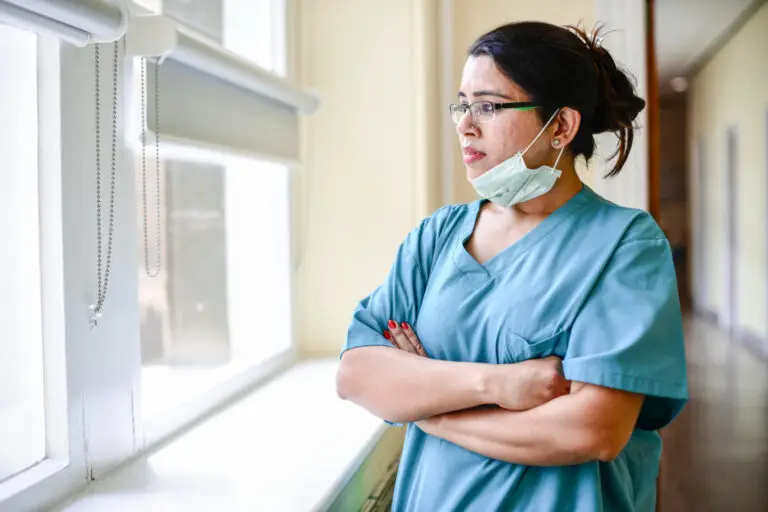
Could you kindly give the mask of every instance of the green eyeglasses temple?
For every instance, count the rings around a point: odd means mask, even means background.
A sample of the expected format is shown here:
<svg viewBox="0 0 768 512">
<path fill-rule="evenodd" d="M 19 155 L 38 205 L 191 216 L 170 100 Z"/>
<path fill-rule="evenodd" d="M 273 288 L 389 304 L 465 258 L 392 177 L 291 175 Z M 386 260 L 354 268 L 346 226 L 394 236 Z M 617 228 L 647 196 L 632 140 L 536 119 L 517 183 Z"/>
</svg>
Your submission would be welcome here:
<svg viewBox="0 0 768 512">
<path fill-rule="evenodd" d="M 529 111 L 540 107 L 540 105 L 533 104 L 528 102 L 516 102 L 512 103 L 492 103 L 495 109 L 512 109 L 520 111 Z M 458 109 L 460 105 L 452 105 L 452 108 Z M 467 109 L 469 106 L 467 104 Z"/>
<path fill-rule="evenodd" d="M 496 109 L 513 109 L 521 111 L 527 111 L 535 109 L 539 107 L 539 105 L 534 104 L 526 102 L 517 102 L 513 103 L 495 103 L 493 104 Z"/>
</svg>

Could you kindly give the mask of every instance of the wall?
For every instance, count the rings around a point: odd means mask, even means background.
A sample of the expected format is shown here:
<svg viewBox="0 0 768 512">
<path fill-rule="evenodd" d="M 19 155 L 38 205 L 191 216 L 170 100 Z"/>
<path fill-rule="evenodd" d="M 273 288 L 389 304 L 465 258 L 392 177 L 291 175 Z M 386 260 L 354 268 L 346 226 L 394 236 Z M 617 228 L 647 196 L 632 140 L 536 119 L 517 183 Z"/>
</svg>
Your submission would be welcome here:
<svg viewBox="0 0 768 512">
<path fill-rule="evenodd" d="M 694 222 L 696 261 L 700 263 L 695 273 L 704 281 L 697 284 L 700 305 L 721 315 L 726 312 L 727 217 L 726 206 L 726 129 L 734 126 L 738 133 L 736 188 L 737 242 L 738 246 L 737 273 L 737 316 L 739 327 L 763 336 L 768 336 L 768 268 L 766 210 L 768 204 L 766 176 L 768 170 L 767 153 L 768 127 L 768 59 L 764 56 L 768 45 L 768 4 L 764 4 L 733 38 L 723 46 L 692 80 L 689 114 L 690 137 L 688 146 L 691 161 L 696 163 L 691 167 L 691 217 Z M 704 177 L 699 176 L 698 143 L 704 156 Z M 705 222 L 697 218 L 696 212 L 704 212 Z"/>
<path fill-rule="evenodd" d="M 590 30 L 594 23 L 594 0 L 584 0 L 545 2 L 526 0 L 485 0 L 481 2 L 474 0 L 452 0 L 453 39 L 452 52 L 453 58 L 451 63 L 453 80 L 451 94 L 445 102 L 455 102 L 460 83 L 461 74 L 466 58 L 466 52 L 477 37 L 494 28 L 509 22 L 525 20 L 540 20 L 560 25 L 581 23 Z M 453 147 L 446 149 L 446 155 L 450 151 L 452 162 L 451 169 L 447 171 L 452 175 L 452 202 L 470 202 L 478 197 L 467 179 L 457 138 L 454 131 Z M 588 182 L 592 180 L 592 174 L 580 168 L 580 175 Z"/>
<path fill-rule="evenodd" d="M 417 128 L 430 120 L 424 110 L 425 87 L 417 85 L 425 79 L 423 49 L 435 43 L 427 31 L 430 10 L 436 4 L 422 0 L 396 0 L 369 2 L 354 0 L 301 0 L 297 4 L 299 42 L 296 74 L 299 83 L 319 92 L 323 102 L 320 111 L 305 120 L 303 158 L 307 165 L 295 183 L 295 223 L 298 235 L 294 245 L 298 259 L 294 285 L 295 329 L 299 350 L 303 355 L 336 354 L 342 346 L 355 304 L 383 280 L 402 239 L 427 212 L 437 207 L 434 184 L 424 175 L 433 163 L 436 147 L 427 130 Z"/>
</svg>

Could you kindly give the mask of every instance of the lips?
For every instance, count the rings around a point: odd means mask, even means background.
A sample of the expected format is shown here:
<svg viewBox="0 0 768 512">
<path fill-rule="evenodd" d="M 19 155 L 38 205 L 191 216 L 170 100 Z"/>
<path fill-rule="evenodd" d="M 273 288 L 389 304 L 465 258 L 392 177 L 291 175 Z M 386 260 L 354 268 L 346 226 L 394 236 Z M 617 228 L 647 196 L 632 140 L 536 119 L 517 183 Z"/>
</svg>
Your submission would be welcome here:
<svg viewBox="0 0 768 512">
<path fill-rule="evenodd" d="M 486 154 L 470 146 L 466 146 L 462 148 L 462 150 L 464 163 L 468 164 L 476 162 L 486 156 Z"/>
</svg>

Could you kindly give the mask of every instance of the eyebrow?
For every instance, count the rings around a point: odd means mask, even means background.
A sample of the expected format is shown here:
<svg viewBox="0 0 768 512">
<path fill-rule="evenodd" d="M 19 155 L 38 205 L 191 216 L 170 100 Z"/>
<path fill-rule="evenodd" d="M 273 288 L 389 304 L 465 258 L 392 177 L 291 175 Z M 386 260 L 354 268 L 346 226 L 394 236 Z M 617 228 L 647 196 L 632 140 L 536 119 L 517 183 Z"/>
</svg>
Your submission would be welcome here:
<svg viewBox="0 0 768 512">
<path fill-rule="evenodd" d="M 514 101 L 515 99 L 499 92 L 488 90 L 481 90 L 477 91 L 474 91 L 473 96 L 477 97 L 484 96 L 493 96 Z M 465 98 L 468 96 L 464 92 L 458 91 L 458 98 Z"/>
</svg>

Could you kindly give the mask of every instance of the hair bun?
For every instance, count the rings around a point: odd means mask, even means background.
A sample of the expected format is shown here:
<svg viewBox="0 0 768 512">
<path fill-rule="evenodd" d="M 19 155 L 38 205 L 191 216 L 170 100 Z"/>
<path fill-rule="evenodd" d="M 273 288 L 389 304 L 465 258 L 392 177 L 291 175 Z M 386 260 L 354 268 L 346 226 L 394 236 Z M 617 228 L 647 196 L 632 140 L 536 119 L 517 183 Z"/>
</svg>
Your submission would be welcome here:
<svg viewBox="0 0 768 512">
<path fill-rule="evenodd" d="M 600 34 L 602 27 L 598 27 L 588 35 L 582 31 L 580 35 L 590 50 L 594 59 L 599 89 L 598 101 L 593 116 L 592 132 L 596 134 L 606 132 L 615 132 L 629 127 L 645 106 L 645 101 L 636 94 L 634 86 L 628 73 L 619 69 L 609 52 L 602 47 L 604 36 Z"/>
<path fill-rule="evenodd" d="M 646 102 L 636 94 L 634 83 L 630 79 L 631 75 L 619 68 L 611 55 L 603 46 L 602 26 L 598 26 L 589 34 L 579 27 L 570 27 L 574 32 L 587 46 L 593 58 L 598 87 L 596 105 L 592 115 L 592 123 L 591 130 L 593 134 L 609 132 L 615 133 L 619 141 L 615 155 L 623 156 L 623 161 L 618 162 L 617 169 L 622 167 L 627 155 L 626 149 L 632 146 L 634 134 L 632 128 L 635 119 L 645 106 Z"/>
</svg>

